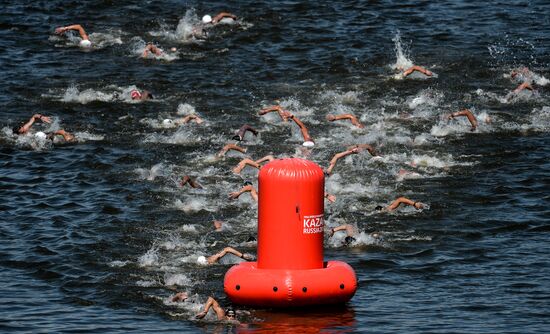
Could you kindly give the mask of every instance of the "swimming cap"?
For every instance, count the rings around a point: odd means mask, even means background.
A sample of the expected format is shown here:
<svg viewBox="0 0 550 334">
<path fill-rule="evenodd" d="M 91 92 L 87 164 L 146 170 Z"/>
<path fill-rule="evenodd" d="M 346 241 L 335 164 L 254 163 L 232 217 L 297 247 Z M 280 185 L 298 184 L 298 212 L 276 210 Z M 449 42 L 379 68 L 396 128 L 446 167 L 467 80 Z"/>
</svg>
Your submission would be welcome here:
<svg viewBox="0 0 550 334">
<path fill-rule="evenodd" d="M 89 40 L 85 39 L 84 39 L 79 42 L 80 47 L 87 48 L 91 47 L 91 43 L 92 44 Z"/>
<path fill-rule="evenodd" d="M 314 146 L 314 142 L 312 141 L 307 141 L 302 144 L 302 145 L 306 147 L 312 147 Z"/>
<path fill-rule="evenodd" d="M 164 119 L 163 121 L 163 125 L 168 126 L 172 125 L 175 123 L 170 119 Z"/>
<path fill-rule="evenodd" d="M 206 24 L 212 22 L 212 17 L 209 15 L 204 15 L 202 18 L 202 22 Z"/>
<path fill-rule="evenodd" d="M 136 99 L 140 99 L 142 95 L 138 90 L 132 90 L 131 93 L 131 97 L 134 101 Z"/>
<path fill-rule="evenodd" d="M 39 139 L 46 139 L 47 137 L 47 136 L 44 132 L 40 131 L 39 131 L 35 133 L 34 136 Z"/>
<path fill-rule="evenodd" d="M 206 258 L 204 257 L 206 256 L 199 256 L 197 260 L 197 263 L 201 265 L 208 265 L 208 262 Z"/>
</svg>

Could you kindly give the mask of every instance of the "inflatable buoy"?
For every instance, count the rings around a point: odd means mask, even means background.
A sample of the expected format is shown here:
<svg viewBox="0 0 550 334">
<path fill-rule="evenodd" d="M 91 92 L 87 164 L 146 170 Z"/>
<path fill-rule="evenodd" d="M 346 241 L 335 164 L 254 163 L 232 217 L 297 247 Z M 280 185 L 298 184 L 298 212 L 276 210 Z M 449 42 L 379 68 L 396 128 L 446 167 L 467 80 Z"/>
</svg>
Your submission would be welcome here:
<svg viewBox="0 0 550 334">
<path fill-rule="evenodd" d="M 354 294 L 357 287 L 355 272 L 348 264 L 338 261 L 324 262 L 323 253 L 324 219 L 324 174 L 321 168 L 313 162 L 296 158 L 275 160 L 263 166 L 259 174 L 258 239 L 258 253 L 257 262 L 245 262 L 231 267 L 225 275 L 224 290 L 233 303 L 254 306 L 277 307 L 287 307 L 307 305 L 346 303 Z"/>
</svg>

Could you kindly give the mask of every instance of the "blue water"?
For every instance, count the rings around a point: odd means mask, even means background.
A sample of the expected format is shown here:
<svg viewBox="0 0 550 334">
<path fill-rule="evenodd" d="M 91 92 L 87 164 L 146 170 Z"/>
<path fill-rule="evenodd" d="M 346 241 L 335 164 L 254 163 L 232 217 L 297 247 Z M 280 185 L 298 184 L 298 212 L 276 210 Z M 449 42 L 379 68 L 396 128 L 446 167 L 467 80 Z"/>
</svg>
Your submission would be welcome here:
<svg viewBox="0 0 550 334">
<path fill-rule="evenodd" d="M 300 332 L 542 333 L 550 329 L 550 270 L 547 258 L 549 235 L 550 108 L 549 91 L 550 4 L 546 1 L 432 2 L 392 1 L 300 2 L 235 1 L 223 2 L 139 1 L 27 2 L 5 1 L 0 12 L 1 65 L 0 100 L 0 330 L 22 332 Z M 339 161 L 325 188 L 338 197 L 334 204 L 325 203 L 326 225 L 353 224 L 361 233 L 352 247 L 342 247 L 343 233 L 325 239 L 325 258 L 346 261 L 356 270 L 359 286 L 355 297 L 343 307 L 299 310 L 237 309 L 240 325 L 216 322 L 213 315 L 200 322 L 193 317 L 210 294 L 224 306 L 231 304 L 223 292 L 223 276 L 229 265 L 197 266 L 196 256 L 213 254 L 228 245 L 255 255 L 256 245 L 246 239 L 256 233 L 257 206 L 247 195 L 234 202 L 226 198 L 248 179 L 256 185 L 257 170 L 247 168 L 238 176 L 230 171 L 244 155 L 233 154 L 219 160 L 214 156 L 245 122 L 260 130 L 260 136 L 243 141 L 247 156 L 307 157 L 325 168 L 333 155 L 354 143 L 370 143 L 382 156 L 373 160 L 367 152 Z M 63 128 L 77 135 L 77 144 L 52 143 L 13 135 L 10 129 L 36 113 L 54 117 L 53 126 L 38 124 L 32 129 L 45 131 Z M 203 41 L 186 39 L 179 33 L 204 14 L 227 10 L 239 16 L 239 25 L 216 26 Z M 309 154 L 302 149 L 298 128 L 271 115 L 260 117 L 257 111 L 278 101 L 306 124 L 317 145 Z M 53 34 L 54 27 L 80 22 L 99 47 L 90 52 L 82 51 L 68 39 Z M 535 90 L 505 99 L 519 83 L 510 78 L 510 71 L 525 66 L 537 75 Z M 395 79 L 394 64 L 409 60 L 437 74 L 433 79 Z M 375 213 L 374 206 L 387 204 L 401 195 L 428 204 L 429 208 L 418 212 L 409 207 L 390 213 Z M 148 41 L 166 50 L 178 48 L 173 58 L 140 60 L 139 52 Z M 445 114 L 469 107 L 481 124 L 471 133 L 466 119 L 444 121 Z M 174 119 L 194 111 L 206 122 L 170 128 L 162 125 L 164 119 Z M 345 122 L 328 123 L 324 118 L 329 114 L 354 113 L 366 127 L 358 130 Z M 134 87 L 152 91 L 156 100 L 133 104 L 127 93 Z M 204 190 L 177 187 L 177 179 L 186 173 L 198 178 Z M 188 291 L 194 303 L 170 303 L 174 291 Z M 213 232 L 212 220 L 223 219 L 229 227 L 220 233 Z M 400 169 L 414 174 L 399 178 Z"/>
</svg>

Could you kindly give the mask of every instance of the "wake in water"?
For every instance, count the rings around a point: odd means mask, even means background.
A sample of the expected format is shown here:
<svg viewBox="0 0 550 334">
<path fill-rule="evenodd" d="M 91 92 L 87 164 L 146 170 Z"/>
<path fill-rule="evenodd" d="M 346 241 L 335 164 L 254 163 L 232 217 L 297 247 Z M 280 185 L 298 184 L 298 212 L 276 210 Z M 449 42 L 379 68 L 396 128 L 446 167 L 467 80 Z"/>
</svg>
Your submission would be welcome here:
<svg viewBox="0 0 550 334">
<path fill-rule="evenodd" d="M 132 95 L 133 91 L 144 92 L 134 85 L 123 87 L 112 85 L 106 87 L 102 90 L 98 90 L 91 88 L 81 90 L 75 85 L 70 85 L 64 92 L 62 96 L 57 95 L 52 92 L 48 94 L 43 94 L 42 96 L 60 100 L 60 101 L 68 103 L 76 103 L 85 104 L 98 101 L 101 102 L 112 102 L 135 103 L 139 103 L 143 101 L 139 99 L 133 99 Z"/>
</svg>

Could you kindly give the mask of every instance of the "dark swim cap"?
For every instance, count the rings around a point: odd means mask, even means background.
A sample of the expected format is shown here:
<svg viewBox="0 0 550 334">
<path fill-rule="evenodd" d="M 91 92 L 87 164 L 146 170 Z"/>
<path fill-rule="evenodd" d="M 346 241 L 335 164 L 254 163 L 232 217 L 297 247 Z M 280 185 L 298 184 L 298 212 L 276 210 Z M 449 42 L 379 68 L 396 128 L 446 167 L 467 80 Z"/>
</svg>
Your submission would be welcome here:
<svg viewBox="0 0 550 334">
<path fill-rule="evenodd" d="M 234 308 L 228 307 L 225 311 L 226 316 L 231 317 L 235 317 L 235 315 L 236 315 L 234 310 L 232 309 Z"/>
<path fill-rule="evenodd" d="M 249 181 L 245 181 L 244 184 L 244 186 L 251 185 L 253 184 Z"/>
<path fill-rule="evenodd" d="M 345 245 L 348 245 L 357 240 L 355 238 L 351 236 L 348 236 L 344 239 Z"/>
<path fill-rule="evenodd" d="M 375 210 L 379 211 L 383 210 L 383 207 L 379 205 L 375 207 Z"/>
</svg>

